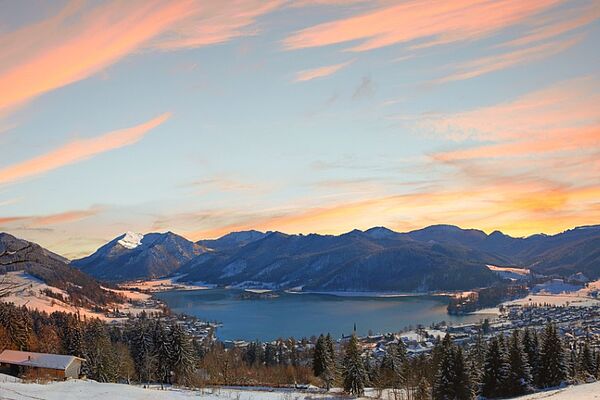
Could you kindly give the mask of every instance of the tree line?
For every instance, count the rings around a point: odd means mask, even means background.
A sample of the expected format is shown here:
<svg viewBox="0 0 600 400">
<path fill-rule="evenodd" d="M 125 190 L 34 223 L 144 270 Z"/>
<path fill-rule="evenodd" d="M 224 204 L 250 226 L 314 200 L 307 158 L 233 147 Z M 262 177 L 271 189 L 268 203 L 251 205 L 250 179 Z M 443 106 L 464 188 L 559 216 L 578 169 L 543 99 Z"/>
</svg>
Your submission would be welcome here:
<svg viewBox="0 0 600 400">
<path fill-rule="evenodd" d="M 313 366 L 315 375 L 319 377 L 330 387 L 332 383 L 331 376 L 339 375 L 337 382 L 341 383 L 347 392 L 356 395 L 363 395 L 365 387 L 372 386 L 381 390 L 392 390 L 396 399 L 427 400 L 472 399 L 479 395 L 488 398 L 503 398 L 519 396 L 541 389 L 572 383 L 593 381 L 600 378 L 600 351 L 592 348 L 587 340 L 576 341 L 568 345 L 563 342 L 555 325 L 548 323 L 540 333 L 532 329 L 514 330 L 510 336 L 497 335 L 486 342 L 481 335 L 469 346 L 462 346 L 453 342 L 449 334 L 437 342 L 430 354 L 422 354 L 412 357 L 408 357 L 406 346 L 402 340 L 395 340 L 388 344 L 385 355 L 379 360 L 374 360 L 368 352 L 362 352 L 354 334 L 338 357 L 331 351 L 326 338 L 320 337 L 315 348 Z"/>
<path fill-rule="evenodd" d="M 383 356 L 376 358 L 369 349 L 365 349 L 356 335 L 337 343 L 329 334 L 310 339 L 281 339 L 269 343 L 253 342 L 244 347 L 226 348 L 222 342 L 193 338 L 176 319 L 145 313 L 118 326 L 107 325 L 102 321 L 62 312 L 44 313 L 0 302 L 0 351 L 6 348 L 50 353 L 75 355 L 86 359 L 82 371 L 87 377 L 102 382 L 177 384 L 192 387 L 212 385 L 257 385 L 280 386 L 299 383 L 319 385 L 326 389 L 341 386 L 350 394 L 362 395 L 366 386 L 392 392 L 396 399 L 418 400 L 431 399 L 471 399 L 478 395 L 493 398 L 517 396 L 543 388 L 554 387 L 564 383 L 587 382 L 600 378 L 600 352 L 583 339 L 566 344 L 553 324 L 549 324 L 539 332 L 533 329 L 515 330 L 508 336 L 499 335 L 487 340 L 481 335 L 469 345 L 455 343 L 449 335 L 437 339 L 431 352 L 409 356 L 404 341 L 390 336 Z"/>
</svg>

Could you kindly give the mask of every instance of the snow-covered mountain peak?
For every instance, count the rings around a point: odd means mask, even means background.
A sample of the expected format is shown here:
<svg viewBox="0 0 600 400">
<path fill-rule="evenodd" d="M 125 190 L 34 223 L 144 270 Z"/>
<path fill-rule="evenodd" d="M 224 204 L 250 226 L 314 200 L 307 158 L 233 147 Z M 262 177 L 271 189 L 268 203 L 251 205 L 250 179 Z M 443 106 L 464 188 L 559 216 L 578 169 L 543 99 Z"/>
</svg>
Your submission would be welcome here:
<svg viewBox="0 0 600 400">
<path fill-rule="evenodd" d="M 119 240 L 118 241 L 119 244 L 128 249 L 133 249 L 141 245 L 141 242 L 144 236 L 143 234 L 136 233 L 128 231 L 129 232 L 126 232 L 123 238 Z"/>
</svg>

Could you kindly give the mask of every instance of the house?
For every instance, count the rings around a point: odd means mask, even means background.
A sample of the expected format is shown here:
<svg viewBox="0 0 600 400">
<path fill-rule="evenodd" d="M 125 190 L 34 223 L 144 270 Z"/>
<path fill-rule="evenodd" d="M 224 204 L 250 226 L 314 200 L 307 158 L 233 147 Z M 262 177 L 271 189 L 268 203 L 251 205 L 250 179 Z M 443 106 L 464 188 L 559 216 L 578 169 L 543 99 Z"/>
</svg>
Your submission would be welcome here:
<svg viewBox="0 0 600 400">
<path fill-rule="evenodd" d="M 62 355 L 21 351 L 11 350 L 4 350 L 0 355 L 0 372 L 4 372 L 15 376 L 20 375 L 32 378 L 44 378 L 55 379 L 78 378 L 80 373 L 82 363 L 85 359 L 69 355 Z"/>
</svg>

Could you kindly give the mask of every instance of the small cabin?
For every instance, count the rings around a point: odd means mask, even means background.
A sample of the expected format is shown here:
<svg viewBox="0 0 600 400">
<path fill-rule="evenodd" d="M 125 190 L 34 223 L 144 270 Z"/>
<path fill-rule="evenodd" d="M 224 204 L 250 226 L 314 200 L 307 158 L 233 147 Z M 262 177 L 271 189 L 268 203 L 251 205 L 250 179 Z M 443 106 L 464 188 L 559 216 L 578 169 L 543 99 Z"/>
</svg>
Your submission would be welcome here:
<svg viewBox="0 0 600 400">
<path fill-rule="evenodd" d="M 14 376 L 20 376 L 35 379 L 41 379 L 63 380 L 69 378 L 79 378 L 82 363 L 86 360 L 75 356 L 41 353 L 11 350 L 4 350 L 0 355 L 0 371 Z"/>
</svg>

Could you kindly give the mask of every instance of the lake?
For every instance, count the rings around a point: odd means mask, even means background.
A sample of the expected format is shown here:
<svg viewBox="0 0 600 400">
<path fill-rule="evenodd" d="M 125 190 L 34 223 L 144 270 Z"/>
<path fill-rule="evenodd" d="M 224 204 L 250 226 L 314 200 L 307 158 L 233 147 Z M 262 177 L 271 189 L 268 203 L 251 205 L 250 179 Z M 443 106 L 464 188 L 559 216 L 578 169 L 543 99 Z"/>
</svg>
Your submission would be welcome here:
<svg viewBox="0 0 600 400">
<path fill-rule="evenodd" d="M 229 289 L 196 290 L 172 291 L 156 293 L 156 297 L 165 302 L 173 311 L 195 316 L 203 320 L 222 322 L 223 326 L 217 329 L 217 337 L 222 340 L 231 340 L 236 339 L 265 341 L 289 337 L 302 338 L 329 332 L 335 337 L 351 333 L 355 323 L 359 335 L 365 335 L 371 330 L 376 333 L 396 332 L 408 326 L 420 324 L 427 326 L 434 322 L 445 321 L 452 324 L 478 322 L 488 315 L 451 316 L 446 313 L 447 298 L 442 296 L 413 296 L 391 297 L 339 296 L 324 294 L 309 294 L 278 293 L 280 297 L 269 299 L 240 299 L 241 290 Z"/>
</svg>

